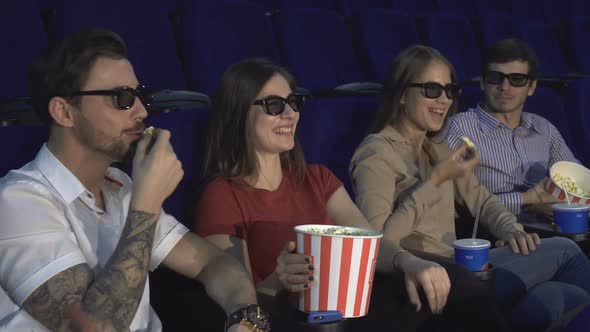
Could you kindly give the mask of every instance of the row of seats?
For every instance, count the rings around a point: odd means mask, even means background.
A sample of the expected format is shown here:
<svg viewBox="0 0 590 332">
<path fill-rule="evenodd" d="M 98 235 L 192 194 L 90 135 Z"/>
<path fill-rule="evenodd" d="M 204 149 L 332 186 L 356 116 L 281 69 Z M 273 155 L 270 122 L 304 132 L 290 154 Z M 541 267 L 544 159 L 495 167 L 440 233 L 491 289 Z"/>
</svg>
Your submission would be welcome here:
<svg viewBox="0 0 590 332">
<path fill-rule="evenodd" d="M 334 98 L 309 100 L 301 114 L 297 135 L 300 139 L 308 162 L 326 164 L 344 182 L 347 189 L 352 194 L 347 170 L 348 164 L 356 147 L 367 134 L 374 118 L 378 103 L 377 98 L 373 96 L 355 97 L 345 96 Z M 172 143 L 185 171 L 185 177 L 175 192 L 165 203 L 165 208 L 185 223 L 194 206 L 195 194 L 201 178 L 201 165 L 209 116 L 209 109 L 200 109 L 151 114 L 146 121 L 149 125 L 172 130 Z M 571 108 L 580 109 L 590 109 L 590 79 L 580 79 L 569 87 L 566 100 L 550 88 L 539 88 L 535 94 L 526 101 L 525 110 L 539 114 L 547 118 L 556 125 L 574 152 L 586 165 L 590 165 L 590 153 L 584 144 L 590 140 L 590 128 L 585 124 L 590 123 L 590 114 L 582 111 L 576 119 L 566 117 L 565 109 Z M 0 164 L 0 177 L 11 169 L 20 167 L 32 159 L 40 146 L 47 139 L 47 129 L 40 125 L 20 125 L 17 126 L 0 127 L 0 150 L 4 154 Z M 473 107 L 478 99 L 469 101 Z"/>
<path fill-rule="evenodd" d="M 541 70 L 545 75 L 563 77 L 571 73 L 590 73 L 590 47 L 585 38 L 590 32 L 590 17 L 571 18 L 563 41 L 551 25 L 542 23 L 527 23 L 508 16 L 483 16 L 475 22 L 464 17 L 441 14 L 418 16 L 389 9 L 373 9 L 362 11 L 348 21 L 336 12 L 306 8 L 291 8 L 272 14 L 257 4 L 243 0 L 221 0 L 179 1 L 178 8 L 170 2 L 156 0 L 100 1 L 57 0 L 50 16 L 42 16 L 38 4 L 33 0 L 10 1 L 10 8 L 0 11 L 0 41 L 9 46 L 0 56 L 0 66 L 9 80 L 3 80 L 0 89 L 0 101 L 27 96 L 26 69 L 32 58 L 53 38 L 58 38 L 85 27 L 102 27 L 111 29 L 118 33 L 127 41 L 131 59 L 142 82 L 150 83 L 159 89 L 187 89 L 212 94 L 223 71 L 230 64 L 247 57 L 259 56 L 269 58 L 290 68 L 298 79 L 301 86 L 314 90 L 329 90 L 346 83 L 361 81 L 382 82 L 390 62 L 403 48 L 416 43 L 423 43 L 440 49 L 454 64 L 461 80 L 471 80 L 480 73 L 481 49 L 500 39 L 508 37 L 522 37 L 536 49 L 541 59 Z M 171 22 L 168 13 L 176 7 L 178 13 Z M 513 6 L 521 1 L 511 1 Z"/>
</svg>

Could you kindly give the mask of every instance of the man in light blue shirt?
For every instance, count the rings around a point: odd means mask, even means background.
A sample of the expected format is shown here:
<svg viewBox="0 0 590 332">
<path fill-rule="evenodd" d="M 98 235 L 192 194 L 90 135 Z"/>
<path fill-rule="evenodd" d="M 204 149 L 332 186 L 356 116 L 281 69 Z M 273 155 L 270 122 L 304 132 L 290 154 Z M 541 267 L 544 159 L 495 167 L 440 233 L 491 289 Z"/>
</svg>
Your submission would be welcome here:
<svg viewBox="0 0 590 332">
<path fill-rule="evenodd" d="M 551 204 L 559 201 L 544 190 L 544 184 L 550 168 L 557 161 L 569 161 L 578 162 L 555 126 L 541 116 L 523 111 L 526 99 L 535 93 L 538 60 L 533 50 L 522 41 L 517 39 L 506 39 L 496 43 L 487 50 L 480 84 L 485 96 L 484 103 L 452 117 L 444 137 L 452 148 L 456 148 L 462 143 L 461 136 L 467 136 L 475 143 L 481 154 L 481 162 L 474 172 L 485 186 L 505 203 L 509 210 L 518 216 L 521 221 L 532 222 L 552 219 Z"/>
</svg>

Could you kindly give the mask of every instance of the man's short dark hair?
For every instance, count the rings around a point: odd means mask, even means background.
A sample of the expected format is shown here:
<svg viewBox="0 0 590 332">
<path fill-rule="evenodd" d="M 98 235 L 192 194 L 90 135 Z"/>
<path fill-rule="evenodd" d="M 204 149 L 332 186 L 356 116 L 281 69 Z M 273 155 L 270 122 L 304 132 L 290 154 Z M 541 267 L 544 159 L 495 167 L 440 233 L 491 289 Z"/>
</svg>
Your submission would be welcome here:
<svg viewBox="0 0 590 332">
<path fill-rule="evenodd" d="M 511 38 L 509 39 L 504 39 L 497 42 L 487 49 L 484 58 L 482 69 L 482 73 L 485 73 L 488 69 L 489 64 L 494 63 L 505 63 L 513 61 L 522 61 L 528 63 L 528 74 L 535 78 L 537 77 L 538 71 L 538 58 L 534 50 L 523 41 L 516 38 Z"/>
<path fill-rule="evenodd" d="M 85 29 L 68 36 L 62 40 L 54 43 L 41 53 L 29 66 L 29 88 L 33 106 L 40 120 L 49 125 L 52 121 L 48 109 L 49 100 L 56 96 L 61 96 L 75 104 L 78 97 L 71 97 L 72 93 L 79 91 L 86 82 L 90 71 L 98 57 L 106 57 L 114 59 L 120 59 L 127 58 L 127 48 L 122 38 L 112 31 L 101 29 Z"/>
</svg>

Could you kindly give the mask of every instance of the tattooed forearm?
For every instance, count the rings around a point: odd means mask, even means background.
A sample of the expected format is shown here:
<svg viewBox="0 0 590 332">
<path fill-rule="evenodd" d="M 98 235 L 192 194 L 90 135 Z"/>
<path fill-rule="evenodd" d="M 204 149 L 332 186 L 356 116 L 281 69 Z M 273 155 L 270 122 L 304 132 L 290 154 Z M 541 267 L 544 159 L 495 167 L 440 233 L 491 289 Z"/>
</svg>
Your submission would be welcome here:
<svg viewBox="0 0 590 332">
<path fill-rule="evenodd" d="M 131 323 L 143 294 L 148 271 L 157 219 L 156 215 L 146 212 L 133 210 L 129 212 L 126 223 L 119 242 L 109 261 L 92 282 L 92 272 L 88 266 L 84 264 L 76 266 L 60 273 L 52 278 L 36 290 L 26 301 L 24 307 L 31 315 L 52 330 L 82 330 L 81 326 L 90 324 L 98 329 L 91 330 L 101 331 L 105 330 L 126 331 Z M 84 322 L 78 321 L 76 315 L 72 315 L 73 308 L 80 306 Z"/>
</svg>

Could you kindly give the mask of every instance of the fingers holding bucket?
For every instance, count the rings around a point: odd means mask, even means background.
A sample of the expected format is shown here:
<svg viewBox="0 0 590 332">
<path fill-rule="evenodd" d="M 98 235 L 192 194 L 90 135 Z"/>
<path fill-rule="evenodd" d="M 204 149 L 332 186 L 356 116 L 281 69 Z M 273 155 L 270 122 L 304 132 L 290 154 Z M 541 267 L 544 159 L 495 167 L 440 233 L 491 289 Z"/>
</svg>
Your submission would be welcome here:
<svg viewBox="0 0 590 332">
<path fill-rule="evenodd" d="M 314 280 L 313 276 L 314 266 L 310 263 L 312 262 L 311 258 L 305 255 L 294 253 L 295 246 L 294 242 L 290 241 L 285 246 L 283 250 L 277 258 L 277 265 L 275 271 L 282 285 L 291 292 L 300 292 L 310 287 L 312 281 Z"/>
</svg>

